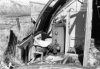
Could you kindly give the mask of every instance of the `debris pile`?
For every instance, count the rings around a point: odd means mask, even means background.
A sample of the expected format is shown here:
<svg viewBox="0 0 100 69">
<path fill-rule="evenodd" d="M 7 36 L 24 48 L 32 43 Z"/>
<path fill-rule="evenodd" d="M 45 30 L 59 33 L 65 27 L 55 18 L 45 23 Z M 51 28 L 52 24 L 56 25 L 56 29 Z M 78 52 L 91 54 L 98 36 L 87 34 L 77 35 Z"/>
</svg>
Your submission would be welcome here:
<svg viewBox="0 0 100 69">
<path fill-rule="evenodd" d="M 97 48 L 95 44 L 95 43 L 94 39 L 91 39 L 90 49 L 89 54 L 89 62 L 88 60 L 89 66 L 95 67 L 100 65 L 100 59 L 99 61 L 100 52 Z"/>
</svg>

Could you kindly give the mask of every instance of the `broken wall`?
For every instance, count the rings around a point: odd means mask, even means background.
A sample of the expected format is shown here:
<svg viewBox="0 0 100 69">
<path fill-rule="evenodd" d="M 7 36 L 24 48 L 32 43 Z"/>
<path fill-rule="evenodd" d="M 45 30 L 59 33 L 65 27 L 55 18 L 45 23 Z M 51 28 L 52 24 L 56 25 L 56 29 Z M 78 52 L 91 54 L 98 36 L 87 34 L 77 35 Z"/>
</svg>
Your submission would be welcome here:
<svg viewBox="0 0 100 69">
<path fill-rule="evenodd" d="M 23 39 L 24 38 L 30 34 L 31 33 L 34 26 L 32 22 L 31 24 L 31 17 L 30 16 L 16 17 L 2 17 L 1 15 L 0 20 L 0 56 L 2 56 L 8 45 L 9 40 L 10 30 L 13 30 L 14 33 L 17 37 L 19 41 L 22 41 Z M 17 24 L 16 18 L 19 18 L 20 25 L 21 27 L 19 32 L 19 30 Z"/>
<path fill-rule="evenodd" d="M 67 22 L 68 27 L 67 25 L 69 33 L 70 44 L 69 42 L 71 48 L 72 47 L 73 47 L 78 44 L 79 45 L 83 43 L 85 38 L 85 29 L 86 15 L 86 10 L 87 4 L 86 0 L 81 0 L 77 1 L 71 0 L 71 1 L 67 3 L 64 7 L 63 9 L 62 7 L 63 12 L 59 13 L 60 14 L 56 17 L 66 16 L 65 15 L 69 18 L 67 18 L 68 22 L 67 20 L 68 24 Z"/>
</svg>

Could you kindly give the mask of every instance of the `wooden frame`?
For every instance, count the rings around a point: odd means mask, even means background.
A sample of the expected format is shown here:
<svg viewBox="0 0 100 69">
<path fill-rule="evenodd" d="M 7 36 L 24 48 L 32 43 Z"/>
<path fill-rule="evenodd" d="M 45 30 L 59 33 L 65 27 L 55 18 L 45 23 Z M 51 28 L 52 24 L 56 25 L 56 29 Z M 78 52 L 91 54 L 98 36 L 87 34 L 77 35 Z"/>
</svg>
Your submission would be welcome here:
<svg viewBox="0 0 100 69">
<path fill-rule="evenodd" d="M 93 0 L 87 0 L 87 15 L 86 24 L 86 28 L 85 39 L 84 52 L 83 65 L 83 66 L 87 66 L 88 65 L 88 61 L 89 55 L 88 57 L 90 45 L 91 35 L 91 30 L 92 26 L 91 28 L 92 16 L 92 6 Z M 84 0 L 84 1 L 85 1 L 86 0 Z"/>
</svg>

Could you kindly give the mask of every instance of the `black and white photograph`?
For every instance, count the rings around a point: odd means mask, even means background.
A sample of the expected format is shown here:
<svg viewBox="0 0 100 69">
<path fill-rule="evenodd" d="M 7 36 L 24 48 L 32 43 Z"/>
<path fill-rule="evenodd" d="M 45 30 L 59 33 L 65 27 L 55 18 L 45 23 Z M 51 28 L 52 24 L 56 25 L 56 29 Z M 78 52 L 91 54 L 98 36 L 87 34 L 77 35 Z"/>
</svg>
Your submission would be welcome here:
<svg viewBox="0 0 100 69">
<path fill-rule="evenodd" d="M 0 69 L 100 69 L 100 19 L 100 0 L 0 0 Z"/>
</svg>

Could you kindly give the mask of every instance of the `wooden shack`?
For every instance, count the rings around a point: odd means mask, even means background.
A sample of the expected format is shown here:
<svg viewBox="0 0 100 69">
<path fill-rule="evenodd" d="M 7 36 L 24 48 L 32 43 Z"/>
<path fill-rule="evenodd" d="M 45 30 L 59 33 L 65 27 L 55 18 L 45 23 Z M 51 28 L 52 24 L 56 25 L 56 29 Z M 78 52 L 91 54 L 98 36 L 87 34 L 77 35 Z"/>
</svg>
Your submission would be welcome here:
<svg viewBox="0 0 100 69">
<path fill-rule="evenodd" d="M 32 26 L 31 30 L 30 28 L 31 32 L 28 32 L 25 36 L 29 36 L 23 41 L 24 36 L 21 40 L 20 38 L 20 41 L 22 41 L 19 46 L 24 46 L 26 48 L 28 47 L 27 44 L 30 43 L 30 49 L 26 49 L 26 53 L 28 51 L 29 54 L 27 56 L 27 61 L 31 60 L 34 56 L 33 54 L 35 49 L 32 42 L 33 42 L 33 35 L 31 35 L 30 37 L 30 33 L 34 34 L 34 32 L 37 33 L 37 32 L 42 30 L 43 32 L 50 33 L 50 36 L 52 36 L 52 44 L 55 44 L 57 42 L 61 47 L 61 52 L 63 52 L 66 56 L 68 53 L 70 48 L 79 48 L 80 46 L 83 47 L 82 50 L 85 50 L 81 53 L 85 56 L 82 56 L 83 66 L 87 66 L 88 62 L 88 55 L 90 46 L 91 34 L 91 29 L 93 33 L 94 31 L 92 29 L 92 24 L 95 24 L 92 21 L 92 10 L 93 12 L 92 7 L 93 6 L 92 4 L 93 0 L 64 0 L 62 1 L 58 0 L 57 5 L 55 0 L 54 5 L 50 6 L 50 5 L 53 1 L 54 0 L 50 0 L 46 5 L 38 3 L 32 2 L 30 2 L 31 11 L 30 14 L 24 13 L 28 15 L 28 19 L 31 24 L 31 17 L 35 22 L 36 20 L 36 25 L 34 25 L 34 29 Z M 16 57 L 20 58 L 21 60 L 21 52 L 20 48 L 17 47 L 16 50 Z M 23 22 L 25 20 L 24 24 L 27 20 L 25 18 L 25 17 L 18 16 L 12 17 L 12 14 L 10 18 L 15 18 L 11 20 L 15 21 L 16 18 L 24 19 L 22 20 Z M 54 21 L 57 19 L 58 19 L 62 18 L 62 16 L 65 21 L 64 23 L 60 22 L 63 25 L 57 26 L 55 25 L 59 25 L 59 22 L 56 22 Z M 2 19 L 4 18 L 0 18 L 4 21 L 7 21 Z M 79 52 L 76 54 L 80 54 Z M 94 37 L 93 37 L 94 39 L 96 38 Z M 9 15 L 8 16 L 9 18 Z"/>
</svg>

